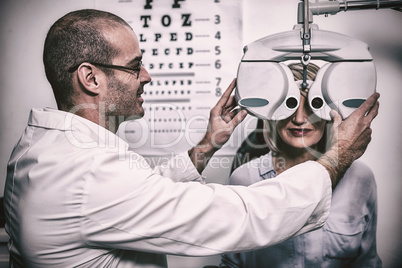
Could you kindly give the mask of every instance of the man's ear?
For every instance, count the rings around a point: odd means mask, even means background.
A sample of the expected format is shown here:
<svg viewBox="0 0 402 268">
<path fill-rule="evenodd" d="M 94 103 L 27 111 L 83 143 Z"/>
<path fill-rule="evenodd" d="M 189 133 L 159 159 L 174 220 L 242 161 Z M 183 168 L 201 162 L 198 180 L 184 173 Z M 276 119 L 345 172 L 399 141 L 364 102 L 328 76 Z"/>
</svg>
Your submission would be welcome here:
<svg viewBox="0 0 402 268">
<path fill-rule="evenodd" d="M 84 62 L 79 66 L 77 70 L 78 80 L 82 87 L 86 89 L 89 92 L 97 96 L 100 92 L 100 87 L 99 83 L 100 81 L 100 77 L 102 73 L 93 65 L 89 63 Z"/>
</svg>

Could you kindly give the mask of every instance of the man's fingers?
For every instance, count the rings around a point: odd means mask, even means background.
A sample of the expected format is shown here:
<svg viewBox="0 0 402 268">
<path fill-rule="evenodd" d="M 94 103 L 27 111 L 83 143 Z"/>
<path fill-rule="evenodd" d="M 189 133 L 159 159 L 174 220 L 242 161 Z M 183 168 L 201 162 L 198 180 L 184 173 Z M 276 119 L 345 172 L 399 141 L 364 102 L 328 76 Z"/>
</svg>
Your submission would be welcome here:
<svg viewBox="0 0 402 268">
<path fill-rule="evenodd" d="M 248 114 L 246 110 L 239 110 L 241 111 L 237 111 L 236 117 L 235 115 L 232 120 L 231 121 L 231 122 L 233 129 L 244 120 L 247 115 Z"/>
<path fill-rule="evenodd" d="M 340 114 L 335 110 L 331 110 L 330 113 L 330 115 L 333 121 L 335 127 L 336 126 L 337 126 L 342 123 L 342 118 Z"/>
<path fill-rule="evenodd" d="M 377 100 L 376 103 L 374 105 L 369 111 L 366 116 L 366 118 L 367 118 L 371 121 L 378 115 L 379 107 L 379 103 Z"/>
<path fill-rule="evenodd" d="M 233 79 L 230 85 L 229 86 L 218 101 L 216 106 L 224 107 L 231 94 L 236 86 L 236 79 Z"/>
<path fill-rule="evenodd" d="M 380 94 L 376 92 L 377 93 L 374 93 L 358 108 L 352 113 L 352 115 L 355 114 L 359 117 L 363 117 L 364 116 L 372 110 L 377 102 L 377 101 L 380 96 Z"/>
<path fill-rule="evenodd" d="M 231 110 L 237 106 L 237 101 L 236 103 L 235 97 L 236 96 L 232 95 L 231 96 L 230 95 L 226 104 L 223 108 L 226 110 Z"/>
<path fill-rule="evenodd" d="M 225 118 L 225 122 L 229 123 L 229 121 L 230 121 L 240 112 L 241 112 L 242 109 L 240 107 L 236 107 L 238 108 L 235 108 L 228 112 L 224 115 L 221 117 Z"/>
</svg>

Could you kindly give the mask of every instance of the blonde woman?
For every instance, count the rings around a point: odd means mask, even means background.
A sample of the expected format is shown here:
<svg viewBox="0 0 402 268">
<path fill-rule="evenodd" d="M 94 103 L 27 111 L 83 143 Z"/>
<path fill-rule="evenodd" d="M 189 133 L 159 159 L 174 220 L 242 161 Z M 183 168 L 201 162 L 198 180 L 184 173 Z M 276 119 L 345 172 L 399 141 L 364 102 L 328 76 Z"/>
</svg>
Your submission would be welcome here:
<svg viewBox="0 0 402 268">
<path fill-rule="evenodd" d="M 343 178 L 333 192 L 330 216 L 323 228 L 292 238 L 270 247 L 250 252 L 222 255 L 222 267 L 260 268 L 277 267 L 283 268 L 298 267 L 381 267 L 381 261 L 376 251 L 377 199 L 376 184 L 373 174 L 369 167 L 359 161 L 355 161 L 345 174 Z M 296 112 L 287 119 L 278 121 L 265 121 L 263 131 L 264 139 L 269 148 L 270 152 L 245 164 L 234 170 L 230 178 L 230 185 L 250 185 L 262 180 L 273 179 L 279 174 L 300 163 L 311 160 L 315 160 L 327 149 L 327 126 L 331 123 L 317 117 L 311 110 L 307 102 L 308 91 L 300 90 L 300 104 Z M 302 79 L 303 69 L 301 64 L 290 64 L 289 67 L 292 71 L 296 81 Z M 308 71 L 308 79 L 313 81 L 319 68 L 313 64 L 309 64 Z"/>
</svg>

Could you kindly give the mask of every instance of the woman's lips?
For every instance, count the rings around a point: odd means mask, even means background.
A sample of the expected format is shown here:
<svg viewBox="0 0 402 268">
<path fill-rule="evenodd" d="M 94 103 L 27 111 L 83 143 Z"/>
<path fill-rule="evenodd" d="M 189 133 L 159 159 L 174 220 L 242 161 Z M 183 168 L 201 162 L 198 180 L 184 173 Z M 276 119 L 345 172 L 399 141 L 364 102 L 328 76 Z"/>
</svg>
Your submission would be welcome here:
<svg viewBox="0 0 402 268">
<path fill-rule="evenodd" d="M 306 135 L 312 131 L 311 129 L 305 129 L 291 128 L 293 129 L 289 129 L 289 131 L 293 136 L 297 137 L 301 137 Z"/>
</svg>

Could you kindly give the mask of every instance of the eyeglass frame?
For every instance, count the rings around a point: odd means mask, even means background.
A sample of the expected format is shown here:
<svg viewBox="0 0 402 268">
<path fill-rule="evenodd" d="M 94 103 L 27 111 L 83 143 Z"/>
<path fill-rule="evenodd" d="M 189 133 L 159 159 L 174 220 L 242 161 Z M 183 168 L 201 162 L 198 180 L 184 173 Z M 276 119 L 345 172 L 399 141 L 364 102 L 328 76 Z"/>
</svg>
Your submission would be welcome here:
<svg viewBox="0 0 402 268">
<path fill-rule="evenodd" d="M 114 69 L 128 72 L 132 72 L 137 73 L 137 79 L 138 79 L 141 68 L 143 66 L 142 61 L 141 59 L 139 62 L 138 60 L 138 67 L 132 68 L 124 66 L 107 64 L 102 63 L 92 62 L 88 61 L 88 63 L 92 64 L 92 65 L 101 67 Z M 68 71 L 68 72 L 73 73 L 83 62 L 69 68 Z"/>
</svg>

